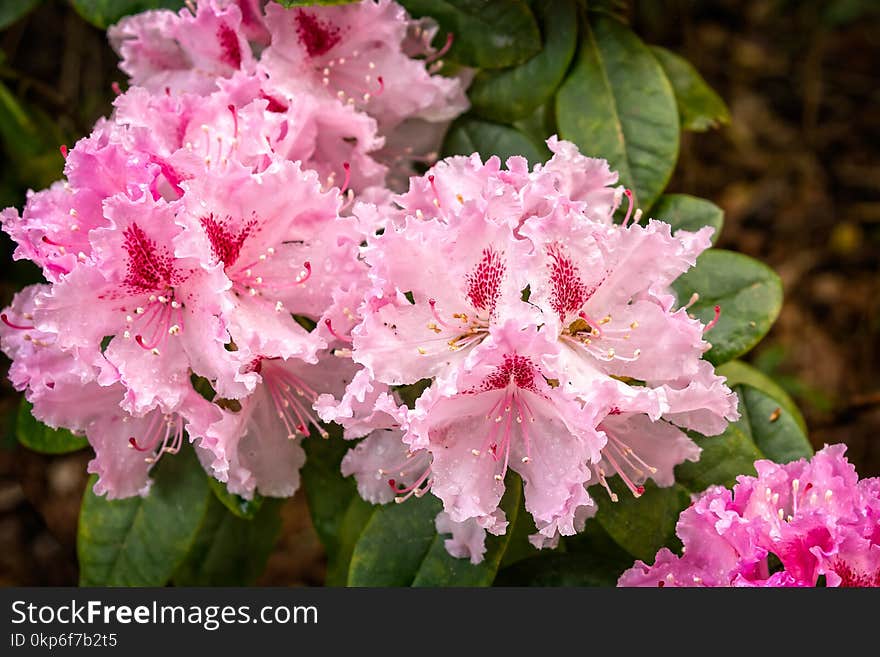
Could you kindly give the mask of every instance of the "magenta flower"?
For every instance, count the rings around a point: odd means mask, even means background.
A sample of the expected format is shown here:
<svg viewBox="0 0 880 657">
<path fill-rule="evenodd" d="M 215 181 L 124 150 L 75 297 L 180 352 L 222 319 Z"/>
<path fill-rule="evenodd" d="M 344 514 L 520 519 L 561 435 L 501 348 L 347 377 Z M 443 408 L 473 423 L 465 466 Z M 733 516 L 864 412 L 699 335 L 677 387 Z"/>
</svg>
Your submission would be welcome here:
<svg viewBox="0 0 880 657">
<path fill-rule="evenodd" d="M 846 446 L 840 445 L 826 446 L 809 461 L 803 459 L 783 465 L 762 460 L 755 463 L 758 477 L 740 476 L 732 492 L 720 487 L 710 488 L 682 513 L 676 530 L 685 547 L 681 557 L 664 548 L 660 551 L 653 566 L 638 562 L 620 577 L 619 586 L 815 586 L 822 575 L 828 586 L 880 586 L 880 483 L 877 478 L 860 480 L 853 467 L 844 456 Z M 770 555 L 781 565 L 776 572 L 771 572 Z"/>
</svg>

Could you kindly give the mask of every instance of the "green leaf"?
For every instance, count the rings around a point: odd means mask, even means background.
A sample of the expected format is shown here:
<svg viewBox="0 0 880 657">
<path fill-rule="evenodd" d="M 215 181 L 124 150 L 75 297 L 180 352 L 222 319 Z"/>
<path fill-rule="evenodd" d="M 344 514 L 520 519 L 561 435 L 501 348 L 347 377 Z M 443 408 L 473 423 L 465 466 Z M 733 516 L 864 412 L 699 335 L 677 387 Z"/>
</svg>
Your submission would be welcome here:
<svg viewBox="0 0 880 657">
<path fill-rule="evenodd" d="M 740 384 L 734 388 L 740 399 L 741 418 L 736 425 L 749 435 L 765 457 L 779 463 L 785 463 L 802 458 L 810 458 L 813 454 L 812 446 L 793 415 L 779 402 L 758 389 L 748 385 Z"/>
<path fill-rule="evenodd" d="M 713 244 L 717 241 L 722 229 L 724 215 L 723 210 L 713 203 L 707 200 L 684 194 L 663 194 L 651 209 L 650 216 L 655 219 L 669 223 L 674 231 L 683 230 L 694 232 L 705 226 L 710 226 L 715 229 L 711 239 Z"/>
<path fill-rule="evenodd" d="M 741 418 L 737 423 L 729 425 L 722 435 L 708 437 L 691 434 L 703 450 L 700 460 L 696 463 L 686 462 L 677 466 L 675 473 L 676 481 L 693 492 L 701 492 L 711 485 L 721 485 L 731 488 L 736 482 L 736 476 L 742 474 L 755 475 L 754 461 L 766 458 L 782 463 L 804 457 L 809 458 L 813 452 L 808 440 L 791 414 L 775 400 L 761 391 L 749 385 L 740 384 L 733 387 L 740 400 L 739 407 Z"/>
<path fill-rule="evenodd" d="M 342 439 L 338 428 L 333 425 L 329 439 L 315 439 L 311 436 L 302 443 L 307 455 L 306 463 L 301 471 L 301 476 L 308 501 L 313 523 L 318 534 L 329 553 L 336 549 L 341 523 L 341 519 L 352 497 L 357 497 L 356 485 L 352 479 L 343 478 L 340 471 L 341 460 L 352 445 Z"/>
<path fill-rule="evenodd" d="M 190 549 L 199 530 L 209 502 L 212 498 L 205 475 L 192 449 L 186 448 L 176 455 L 166 455 L 154 469 L 154 483 L 148 495 L 112 501 L 94 494 L 92 490 L 96 477 L 90 477 L 80 512 L 77 545 L 80 570 L 80 586 L 161 586 L 167 583 Z"/>
<path fill-rule="evenodd" d="M 399 0 L 413 17 L 431 16 L 441 28 L 434 41 L 435 45 L 444 43 L 449 33 L 453 33 L 453 41 L 446 58 L 460 64 L 483 68 L 500 68 L 517 65 L 536 55 L 542 49 L 541 35 L 534 16 L 526 3 L 521 0 Z"/>
<path fill-rule="evenodd" d="M 688 309 L 691 315 L 707 323 L 713 318 L 715 305 L 721 306 L 719 322 L 706 334 L 706 339 L 713 345 L 704 357 L 717 366 L 749 351 L 767 333 L 779 314 L 782 302 L 782 285 L 778 275 L 765 265 L 745 255 L 724 250 L 710 249 L 700 256 L 695 267 L 677 279 L 672 286 L 682 304 L 687 303 L 693 293 L 699 293 L 699 299 Z"/>
<path fill-rule="evenodd" d="M 516 67 L 495 71 L 482 71 L 477 75 L 468 92 L 475 113 L 491 120 L 508 123 L 527 117 L 551 98 L 561 82 L 573 57 L 577 42 L 577 12 L 574 0 L 537 0 L 533 7 L 544 38 L 545 45 L 542 51 L 524 63 Z"/>
<path fill-rule="evenodd" d="M 394 391 L 404 404 L 413 409 L 417 400 L 432 383 L 432 379 L 422 379 L 414 383 L 395 386 L 393 387 Z M 408 292 L 408 296 L 412 296 L 412 292 Z"/>
<path fill-rule="evenodd" d="M 695 493 L 701 492 L 712 485 L 721 485 L 731 488 L 736 482 L 736 477 L 741 474 L 755 475 L 754 462 L 764 456 L 751 440 L 750 436 L 735 424 L 730 424 L 720 436 L 708 436 L 690 435 L 703 450 L 699 462 L 685 462 L 676 467 L 675 478 L 677 482 Z"/>
<path fill-rule="evenodd" d="M 347 582 L 349 564 L 354 546 L 363 528 L 376 508 L 364 501 L 358 495 L 355 482 L 352 478 L 343 478 L 340 469 L 342 458 L 355 443 L 343 440 L 338 425 L 328 425 L 330 438 L 326 440 L 313 435 L 302 442 L 308 459 L 300 472 L 313 524 L 327 552 L 328 561 L 326 584 L 332 586 L 342 586 Z"/>
<path fill-rule="evenodd" d="M 469 155 L 477 151 L 484 160 L 495 154 L 504 162 L 509 156 L 520 155 L 526 157 L 530 165 L 546 161 L 549 151 L 545 145 L 537 143 L 516 128 L 465 116 L 455 121 L 446 135 L 443 150 L 443 156 L 456 155 Z"/>
<path fill-rule="evenodd" d="M 17 181 L 24 187 L 43 188 L 48 186 L 60 176 L 63 166 L 63 159 L 58 147 L 65 140 L 55 120 L 36 108 L 22 104 L 19 100 L 4 84 L 0 83 L 0 134 L 6 149 L 6 154 Z"/>
<path fill-rule="evenodd" d="M 420 498 L 412 498 L 401 504 L 390 504 L 378 508 L 370 518 L 356 544 L 351 559 L 348 584 L 352 586 L 487 586 L 493 583 L 511 535 L 487 536 L 484 560 L 478 565 L 471 564 L 469 560 L 452 557 L 447 553 L 444 543 L 447 536 L 438 534 L 435 529 L 435 517 L 442 509 L 441 501 L 431 495 Z M 516 523 L 522 492 L 521 479 L 511 472 L 506 481 L 506 490 L 501 505 L 511 523 Z"/>
<path fill-rule="evenodd" d="M 32 414 L 32 405 L 23 398 L 18 411 L 15 428 L 16 437 L 21 444 L 34 451 L 45 454 L 63 454 L 80 450 L 88 446 L 88 441 L 85 436 L 78 436 L 65 429 L 53 429 L 35 419 Z"/>
<path fill-rule="evenodd" d="M 252 585 L 262 573 L 278 537 L 281 527 L 280 511 L 283 500 L 271 499 L 261 506 L 252 519 L 247 520 L 233 514 L 217 498 L 211 498 L 196 536 L 186 557 L 173 575 L 173 582 L 179 586 L 241 586 Z"/>
<path fill-rule="evenodd" d="M 729 111 L 723 100 L 706 82 L 695 68 L 684 58 L 662 47 L 652 46 L 651 50 L 663 68 L 674 90 L 682 129 L 702 132 L 730 122 Z"/>
<path fill-rule="evenodd" d="M 105 29 L 125 16 L 138 13 L 152 9 L 167 9 L 178 10 L 184 6 L 184 0 L 69 0 L 74 8 L 84 19 L 100 29 Z"/>
<path fill-rule="evenodd" d="M 607 481 L 620 500 L 615 503 L 610 502 L 606 493 L 600 487 L 592 487 L 591 494 L 599 503 L 596 519 L 602 527 L 621 547 L 634 556 L 651 563 L 658 549 L 665 546 L 676 547 L 680 544 L 675 534 L 675 526 L 680 512 L 690 504 L 689 491 L 679 484 L 666 488 L 659 488 L 651 481 L 646 482 L 644 495 L 636 499 L 617 476 Z"/>
<path fill-rule="evenodd" d="M 676 163 L 679 145 L 679 122 L 673 90 L 661 67 L 647 46 L 629 29 L 617 21 L 604 15 L 593 15 L 589 22 L 583 21 L 581 44 L 573 68 L 560 88 L 556 100 L 556 112 L 560 136 L 577 144 L 584 154 L 607 159 L 611 167 L 619 172 L 622 183 L 634 189 L 639 204 L 646 208 L 650 207 L 668 182 Z"/>
<path fill-rule="evenodd" d="M 413 582 L 421 564 L 431 548 L 436 535 L 434 520 L 442 505 L 436 497 L 429 495 L 419 498 L 412 498 L 405 503 L 386 505 L 378 508 L 367 523 L 355 546 L 351 560 L 348 581 L 349 586 L 410 586 Z"/>
<path fill-rule="evenodd" d="M 228 491 L 226 484 L 217 480 L 210 476 L 208 479 L 209 486 L 217 500 L 233 514 L 239 518 L 247 520 L 253 519 L 260 510 L 265 500 L 265 498 L 255 492 L 253 499 L 249 500 Z"/>
<path fill-rule="evenodd" d="M 594 586 L 615 586 L 620 575 L 625 569 L 632 566 L 632 558 L 623 569 L 619 564 L 603 556 L 583 553 L 565 553 L 547 552 L 518 562 L 500 571 L 495 586 L 540 586 L 571 587 Z"/>
<path fill-rule="evenodd" d="M 444 543 L 448 535 L 435 535 L 431 547 L 422 562 L 412 584 L 414 586 L 488 586 L 492 584 L 511 540 L 512 530 L 500 536 L 486 535 L 486 551 L 483 561 L 475 565 L 467 559 L 453 557 L 447 552 Z M 505 512 L 511 530 L 517 522 L 522 500 L 522 480 L 513 472 L 506 479 L 506 490 L 501 502 L 501 507 Z"/>
<path fill-rule="evenodd" d="M 522 494 L 515 520 L 510 522 L 507 530 L 510 535 L 500 565 L 501 570 L 519 561 L 539 554 L 540 550 L 531 544 L 529 537 L 538 532 L 532 515 L 525 508 L 525 500 Z"/>
<path fill-rule="evenodd" d="M 726 377 L 728 386 L 732 389 L 737 385 L 746 384 L 757 389 L 773 399 L 785 410 L 789 413 L 805 435 L 808 433 L 806 422 L 799 408 L 786 391 L 763 372 L 742 361 L 732 360 L 715 369 L 717 374 Z"/>
<path fill-rule="evenodd" d="M 682 463 L 675 468 L 676 485 L 670 488 L 658 488 L 649 481 L 644 495 L 637 501 L 616 476 L 608 482 L 621 500 L 614 504 L 600 502 L 604 491 L 593 489 L 600 503 L 596 519 L 615 542 L 637 558 L 652 562 L 659 547 L 679 548 L 679 542 L 673 531 L 679 514 L 688 504 L 690 494 L 700 493 L 711 485 L 734 486 L 738 475 L 755 475 L 754 461 L 765 458 L 783 462 L 813 455 L 810 444 L 790 413 L 775 400 L 756 388 L 740 384 L 734 389 L 740 398 L 741 421 L 730 424 L 721 435 L 706 437 L 693 433 L 689 434 L 702 449 L 700 461 Z M 566 544 L 575 552 L 607 553 L 600 544 L 579 536 L 566 539 Z M 588 540 L 586 549 L 579 542 Z"/>
<path fill-rule="evenodd" d="M 629 567 L 632 563 L 632 556 L 624 550 L 620 546 L 607 532 L 595 518 L 587 519 L 583 531 L 574 535 L 561 538 L 559 550 L 565 552 L 577 552 L 598 555 L 610 560 L 617 562 L 622 566 L 621 570 Z M 604 489 L 601 494 L 608 498 Z"/>
<path fill-rule="evenodd" d="M 329 586 L 346 586 L 348 582 L 351 559 L 358 540 L 361 534 L 373 515 L 380 507 L 367 502 L 355 494 L 351 499 L 342 517 L 336 548 L 333 553 L 328 554 L 328 563 L 325 584 Z"/>
<path fill-rule="evenodd" d="M 580 0 L 587 4 L 590 12 L 597 13 L 605 13 L 623 23 L 629 24 L 630 0 L 589 0 L 589 3 L 585 0 Z"/>
<path fill-rule="evenodd" d="M 551 102 L 536 109 L 532 114 L 525 118 L 514 122 L 512 126 L 532 140 L 533 143 L 541 145 L 540 149 L 545 158 L 550 154 L 545 142 L 549 137 L 558 133 L 558 131 L 553 103 Z"/>
<path fill-rule="evenodd" d="M 0 30 L 7 28 L 10 25 L 22 18 L 44 1 L 42 0 L 4 0 L 0 6 Z"/>
</svg>

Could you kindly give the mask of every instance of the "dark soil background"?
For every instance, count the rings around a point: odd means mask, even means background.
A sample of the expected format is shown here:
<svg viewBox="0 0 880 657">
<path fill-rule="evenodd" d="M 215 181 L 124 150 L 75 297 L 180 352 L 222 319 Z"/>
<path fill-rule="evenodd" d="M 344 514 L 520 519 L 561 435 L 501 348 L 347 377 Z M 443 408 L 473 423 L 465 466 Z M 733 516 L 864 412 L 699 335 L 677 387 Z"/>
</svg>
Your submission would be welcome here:
<svg viewBox="0 0 880 657">
<path fill-rule="evenodd" d="M 732 124 L 707 134 L 685 133 L 678 168 L 668 191 L 689 193 L 712 200 L 726 211 L 726 224 L 719 246 L 744 252 L 771 265 L 784 280 L 786 299 L 779 322 L 747 360 L 772 376 L 796 398 L 808 419 L 813 446 L 844 441 L 862 477 L 880 475 L 880 221 L 880 4 L 874 0 L 668 0 L 641 0 L 630 13 L 634 26 L 646 41 L 668 47 L 690 59 L 729 105 Z M 86 24 L 65 4 L 51 2 L 0 34 L 0 82 L 20 101 L 30 118 L 29 131 L 15 125 L 7 106 L 0 105 L 0 206 L 23 204 L 26 188 L 40 189 L 59 177 L 62 163 L 57 147 L 88 133 L 94 120 L 110 110 L 111 81 L 125 82 L 102 33 Z M 49 458 L 18 447 L 8 428 L 19 398 L 5 379 L 0 384 L 0 585 L 74 585 L 77 580 L 75 528 L 89 452 Z M 285 503 L 283 534 L 259 585 L 318 585 L 323 581 L 323 553 L 310 522 L 302 494 Z M 34 268 L 11 261 L 12 246 L 4 235 L 0 244 L 0 305 L 6 305 L 16 290 L 37 278 Z"/>
</svg>

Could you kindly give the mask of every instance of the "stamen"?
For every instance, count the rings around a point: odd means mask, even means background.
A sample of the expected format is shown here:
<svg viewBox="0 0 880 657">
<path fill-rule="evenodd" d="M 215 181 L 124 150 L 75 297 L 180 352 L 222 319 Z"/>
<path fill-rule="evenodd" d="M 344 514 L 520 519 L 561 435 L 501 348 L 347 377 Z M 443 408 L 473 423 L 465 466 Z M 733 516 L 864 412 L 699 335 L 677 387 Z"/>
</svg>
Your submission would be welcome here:
<svg viewBox="0 0 880 657">
<path fill-rule="evenodd" d="M 612 502 L 618 502 L 619 500 L 618 496 L 613 492 L 607 482 L 604 470 L 600 468 L 598 470 L 600 483 L 605 490 L 608 494 Z"/>
<path fill-rule="evenodd" d="M 431 308 L 432 315 L 439 324 L 445 328 L 455 330 L 455 327 L 449 324 L 442 319 L 437 311 L 436 306 L 436 299 L 430 298 L 428 302 Z"/>
<path fill-rule="evenodd" d="M 434 195 L 434 204 L 437 208 L 441 207 L 440 199 L 435 183 L 435 179 L 434 175 L 429 175 L 428 178 L 430 185 Z"/>
<path fill-rule="evenodd" d="M 625 189 L 623 193 L 626 197 L 628 201 L 628 206 L 627 211 L 621 225 L 626 228 L 634 208 L 633 193 L 630 189 Z"/>
<path fill-rule="evenodd" d="M 588 316 L 583 310 L 578 313 L 578 317 L 584 320 L 596 333 L 597 337 L 602 338 L 603 334 L 600 324 Z"/>
<path fill-rule="evenodd" d="M 703 331 L 704 333 L 712 329 L 717 323 L 720 317 L 721 309 L 720 305 L 716 305 L 714 308 L 714 317 L 705 327 Z"/>
<path fill-rule="evenodd" d="M 325 318 L 324 322 L 331 334 L 336 338 L 341 341 L 349 343 L 353 343 L 353 339 L 348 336 L 343 336 L 336 332 L 332 325 L 332 322 L 330 318 Z"/>
<path fill-rule="evenodd" d="M 19 330 L 31 330 L 35 329 L 35 326 L 22 325 L 16 324 L 10 321 L 6 313 L 2 313 L 0 316 L 0 320 L 5 324 L 11 328 Z"/>
<path fill-rule="evenodd" d="M 398 495 L 395 499 L 395 503 L 402 503 L 412 496 L 421 497 L 430 489 L 433 483 L 431 476 L 432 472 L 430 466 L 417 480 L 415 483 L 408 487 L 402 489 L 398 489 L 392 485 Z"/>
<path fill-rule="evenodd" d="M 157 346 L 158 342 L 151 344 L 146 344 L 144 340 L 142 335 L 138 334 L 135 336 L 135 340 L 139 346 L 146 350 L 152 350 Z"/>
<path fill-rule="evenodd" d="M 644 487 L 640 485 L 635 484 L 619 465 L 610 452 L 610 450 L 606 450 L 603 456 L 607 458 L 618 474 L 635 497 L 638 498 L 644 493 Z"/>
<path fill-rule="evenodd" d="M 350 182 L 351 174 L 351 168 L 350 163 L 346 161 L 347 162 L 343 162 L 343 167 L 345 172 L 345 176 L 344 181 L 340 189 L 340 194 L 343 194 L 347 189 Z"/>
<path fill-rule="evenodd" d="M 229 110 L 232 114 L 234 125 L 234 138 L 237 139 L 238 137 L 238 129 L 239 131 L 238 122 L 238 118 L 236 109 L 233 104 L 229 104 L 228 107 Z"/>
<path fill-rule="evenodd" d="M 303 264 L 303 270 L 296 279 L 296 284 L 302 284 L 306 282 L 310 277 L 312 273 L 312 269 L 311 265 L 309 261 L 305 261 Z"/>
<path fill-rule="evenodd" d="M 426 64 L 432 63 L 444 56 L 448 52 L 452 45 L 454 40 L 454 33 L 451 32 L 447 34 L 445 44 L 438 51 L 430 56 L 425 60 Z"/>
<path fill-rule="evenodd" d="M 67 159 L 68 155 L 68 148 L 66 145 L 62 144 L 59 149 L 62 156 L 65 160 Z"/>
<path fill-rule="evenodd" d="M 149 446 L 145 446 L 143 447 L 139 445 L 135 437 L 131 436 L 129 439 L 129 445 L 138 451 L 144 452 L 150 450 Z"/>
<path fill-rule="evenodd" d="M 65 245 L 58 243 L 44 235 L 41 237 L 41 241 L 49 245 L 56 247 L 60 249 L 62 253 L 65 253 Z"/>
</svg>

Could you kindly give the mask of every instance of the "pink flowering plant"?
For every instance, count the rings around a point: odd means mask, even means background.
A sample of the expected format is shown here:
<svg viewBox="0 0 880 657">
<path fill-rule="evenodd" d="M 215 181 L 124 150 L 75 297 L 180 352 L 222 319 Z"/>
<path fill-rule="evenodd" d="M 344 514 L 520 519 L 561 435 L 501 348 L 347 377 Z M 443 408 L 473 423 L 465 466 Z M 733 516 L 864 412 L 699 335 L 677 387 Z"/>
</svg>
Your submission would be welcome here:
<svg viewBox="0 0 880 657">
<path fill-rule="evenodd" d="M 128 80 L 106 117 L 64 154 L 63 178 L 0 215 L 18 258 L 37 264 L 44 280 L 21 290 L 3 312 L 0 334 L 13 386 L 24 394 L 16 431 L 21 443 L 41 452 L 93 451 L 77 540 L 83 585 L 246 584 L 258 577 L 278 537 L 282 500 L 303 491 L 327 554 L 330 585 L 578 584 L 752 586 L 878 585 L 877 480 L 860 480 L 837 445 L 813 455 L 801 415 L 781 388 L 739 359 L 767 333 L 781 306 L 781 284 L 772 270 L 743 255 L 714 249 L 723 214 L 712 202 L 663 191 L 675 167 L 681 132 L 728 122 L 727 109 L 690 64 L 669 51 L 645 45 L 607 4 L 568 0 L 292 2 L 201 0 L 126 16 L 126 1 L 109 17 L 73 0 L 83 14 L 107 30 Z"/>
</svg>

